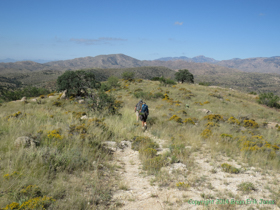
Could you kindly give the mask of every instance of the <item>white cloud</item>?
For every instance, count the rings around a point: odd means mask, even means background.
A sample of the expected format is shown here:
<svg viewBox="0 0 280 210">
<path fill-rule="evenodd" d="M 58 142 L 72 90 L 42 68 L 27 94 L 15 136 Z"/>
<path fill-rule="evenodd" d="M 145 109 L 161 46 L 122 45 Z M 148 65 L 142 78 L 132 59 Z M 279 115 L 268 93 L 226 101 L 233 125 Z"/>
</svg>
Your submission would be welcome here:
<svg viewBox="0 0 280 210">
<path fill-rule="evenodd" d="M 118 38 L 110 37 L 99 37 L 101 38 L 93 39 L 87 39 L 81 38 L 79 39 L 75 38 L 71 38 L 70 41 L 75 42 L 78 44 L 92 45 L 99 44 L 107 44 L 112 41 L 127 41 L 127 39 Z"/>
<path fill-rule="evenodd" d="M 178 22 L 178 21 L 173 24 L 177 25 L 183 25 L 183 22 Z"/>
</svg>

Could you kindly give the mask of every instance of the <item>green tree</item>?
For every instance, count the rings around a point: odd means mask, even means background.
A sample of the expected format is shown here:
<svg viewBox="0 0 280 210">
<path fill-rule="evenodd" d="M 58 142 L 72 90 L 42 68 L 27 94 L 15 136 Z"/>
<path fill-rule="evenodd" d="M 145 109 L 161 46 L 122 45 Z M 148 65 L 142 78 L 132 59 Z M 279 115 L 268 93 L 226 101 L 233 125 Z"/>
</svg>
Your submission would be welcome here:
<svg viewBox="0 0 280 210">
<path fill-rule="evenodd" d="M 183 82 L 187 81 L 186 82 L 194 83 L 194 78 L 193 74 L 190 73 L 189 70 L 185 69 L 183 70 L 179 70 L 179 71 L 175 73 L 175 78 L 179 83 L 179 81 L 183 83 Z"/>
<path fill-rule="evenodd" d="M 274 94 L 270 92 L 271 93 L 263 93 L 259 94 L 259 97 L 258 101 L 257 99 L 258 103 L 263 104 L 270 107 L 280 108 L 279 100 L 280 100 L 279 96 L 275 95 Z"/>
<path fill-rule="evenodd" d="M 132 81 L 134 79 L 135 73 L 133 72 L 129 72 L 127 71 L 122 73 L 122 77 L 125 81 L 126 80 Z"/>
<path fill-rule="evenodd" d="M 119 79 L 118 77 L 114 76 L 110 76 L 107 81 L 109 87 L 112 88 L 110 87 L 115 88 L 116 88 L 120 86 Z"/>
<path fill-rule="evenodd" d="M 79 70 L 77 71 L 67 71 L 62 75 L 58 77 L 57 82 L 57 87 L 58 91 L 62 91 L 67 90 L 66 95 L 68 96 L 72 94 L 74 94 L 78 96 L 80 96 L 84 93 L 86 95 L 88 94 L 88 90 L 92 88 L 98 88 L 100 87 L 100 83 L 95 80 L 95 74 L 89 71 Z"/>
</svg>

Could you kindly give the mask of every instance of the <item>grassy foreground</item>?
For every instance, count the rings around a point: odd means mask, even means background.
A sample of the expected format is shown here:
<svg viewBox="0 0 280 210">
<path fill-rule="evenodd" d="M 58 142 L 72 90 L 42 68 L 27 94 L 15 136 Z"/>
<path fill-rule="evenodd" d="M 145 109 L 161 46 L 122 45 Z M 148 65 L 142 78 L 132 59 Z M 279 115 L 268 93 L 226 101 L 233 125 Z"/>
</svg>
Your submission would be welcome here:
<svg viewBox="0 0 280 210">
<path fill-rule="evenodd" d="M 280 115 L 278 110 L 268 108 L 256 103 L 254 96 L 228 89 L 214 88 L 190 84 L 180 84 L 170 87 L 159 86 L 159 82 L 139 80 L 135 82 L 123 81 L 120 89 L 108 91 L 108 94 L 112 94 L 119 100 L 123 101 L 123 107 L 119 111 L 120 115 L 111 116 L 90 111 L 85 104 L 80 104 L 75 100 L 57 100 L 58 94 L 54 97 L 42 99 L 42 103 L 31 102 L 27 103 L 19 102 L 3 103 L 0 107 L 0 208 L 7 209 L 102 209 L 115 208 L 111 201 L 113 192 L 122 186 L 118 183 L 119 177 L 114 173 L 118 166 L 113 164 L 111 152 L 102 146 L 103 141 L 114 141 L 119 142 L 125 139 L 139 141 L 142 146 L 137 148 L 140 152 L 144 170 L 156 175 L 155 183 L 168 185 L 172 181 L 166 180 L 159 168 L 178 161 L 187 165 L 189 170 L 194 170 L 196 166 L 190 154 L 199 151 L 203 151 L 203 147 L 209 147 L 212 155 L 223 154 L 237 161 L 266 170 L 279 171 L 280 163 L 280 155 L 279 151 L 280 141 L 278 124 Z M 147 144 L 141 143 L 142 130 L 134 114 L 134 107 L 140 98 L 144 99 L 149 107 L 150 113 L 147 124 L 149 133 L 159 138 L 169 140 L 170 153 L 156 157 L 153 151 L 157 146 L 151 141 L 146 139 Z M 22 136 L 28 136 L 35 140 L 36 147 L 23 147 L 15 145 L 15 140 Z M 188 188 L 189 183 L 173 183 L 173 187 Z M 225 171 L 237 173 L 235 169 L 224 164 Z M 275 122 L 274 129 L 268 129 L 269 122 Z M 275 199 L 279 197 L 280 191 L 271 194 Z M 90 119 L 80 120 L 85 113 Z M 211 110 L 211 113 L 206 114 L 203 109 Z M 185 148 L 192 147 L 191 151 Z"/>
</svg>

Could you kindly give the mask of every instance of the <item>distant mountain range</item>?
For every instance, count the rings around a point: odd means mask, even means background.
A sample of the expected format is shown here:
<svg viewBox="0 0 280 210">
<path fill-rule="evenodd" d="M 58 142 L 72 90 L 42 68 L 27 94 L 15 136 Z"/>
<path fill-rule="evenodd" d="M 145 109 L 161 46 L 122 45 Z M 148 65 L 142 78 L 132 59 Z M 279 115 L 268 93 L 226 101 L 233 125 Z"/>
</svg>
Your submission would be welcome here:
<svg viewBox="0 0 280 210">
<path fill-rule="evenodd" d="M 155 76 L 161 76 L 173 78 L 176 70 L 181 69 L 188 69 L 194 75 L 196 84 L 205 81 L 217 86 L 238 88 L 244 91 L 256 91 L 273 92 L 280 95 L 279 84 L 280 86 L 280 57 L 240 59 L 236 59 L 214 62 L 199 62 L 197 61 L 209 60 L 209 58 L 198 56 L 195 60 L 198 62 L 174 58 L 165 61 L 161 60 L 138 60 L 129 56 L 121 54 L 112 54 L 110 55 L 101 55 L 94 57 L 85 57 L 59 61 L 54 61 L 41 64 L 33 61 L 22 61 L 6 63 L 0 63 L 0 84 L 9 85 L 16 85 L 16 81 L 21 82 L 25 85 L 33 85 L 49 87 L 55 87 L 55 82 L 58 76 L 62 74 L 66 70 L 88 69 L 95 73 L 97 79 L 101 81 L 106 80 L 109 76 L 114 75 L 120 78 L 123 71 L 134 71 L 137 78 L 149 79 Z"/>
<path fill-rule="evenodd" d="M 184 56 L 178 57 L 165 57 L 157 59 L 155 60 L 166 61 L 183 60 L 185 61 L 199 63 L 205 63 L 203 62 L 210 63 L 215 63 L 219 62 L 219 61 L 212 58 L 206 57 L 202 55 L 194 57 L 193 58 L 189 58 Z"/>
<path fill-rule="evenodd" d="M 5 58 L 7 59 L 0 59 L 0 63 L 2 62 L 7 63 L 11 62 L 26 61 L 31 61 L 39 63 L 45 63 L 53 61 L 54 60 L 50 60 L 36 59 L 31 59 L 17 60 L 9 58 Z"/>
<path fill-rule="evenodd" d="M 41 62 L 28 61 L 6 62 L 0 62 L 0 74 L 8 71 L 10 72 L 14 70 L 19 72 L 28 71 L 53 70 L 65 71 L 63 70 L 72 70 L 88 68 L 128 68 L 146 66 L 163 66 L 175 70 L 187 68 L 192 71 L 196 71 L 202 74 L 206 72 L 239 71 L 261 73 L 275 73 L 280 74 L 280 56 L 265 58 L 260 57 L 258 58 L 254 58 L 242 59 L 236 58 L 229 60 L 225 60 L 219 61 L 202 55 L 190 58 L 184 56 L 178 57 L 167 57 L 154 60 L 139 60 L 123 54 L 112 54 L 110 55 L 101 55 L 93 57 L 85 57 L 65 60 L 46 62 L 41 61 Z M 12 59 L 5 59 L 5 61 L 12 61 Z"/>
</svg>

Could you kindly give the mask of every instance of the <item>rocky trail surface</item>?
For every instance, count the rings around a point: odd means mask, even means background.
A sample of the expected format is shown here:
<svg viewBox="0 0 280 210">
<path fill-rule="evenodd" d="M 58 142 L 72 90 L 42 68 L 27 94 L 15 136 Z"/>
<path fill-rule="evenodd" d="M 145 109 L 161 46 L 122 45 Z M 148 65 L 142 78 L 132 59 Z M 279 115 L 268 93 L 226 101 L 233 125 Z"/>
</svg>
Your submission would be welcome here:
<svg viewBox="0 0 280 210">
<path fill-rule="evenodd" d="M 270 171 L 262 171 L 253 167 L 249 167 L 240 174 L 231 174 L 224 172 L 220 167 L 214 167 L 222 164 L 220 163 L 226 162 L 240 168 L 243 167 L 235 161 L 221 155 L 217 158 L 213 159 L 210 153 L 206 148 L 204 152 L 195 152 L 191 155 L 195 157 L 195 169 L 189 170 L 187 166 L 181 163 L 177 163 L 171 164 L 163 169 L 173 182 L 185 182 L 191 184 L 188 188 L 183 190 L 174 186 L 161 186 L 157 183 L 153 181 L 156 177 L 153 175 L 149 175 L 143 170 L 138 151 L 131 150 L 131 141 L 122 141 L 121 146 L 117 148 L 114 154 L 114 159 L 120 167 L 119 173 L 121 178 L 119 188 L 119 190 L 114 193 L 112 201 L 114 202 L 117 209 L 130 210 L 137 210 L 184 209 L 280 209 L 273 202 L 273 192 L 277 191 L 280 181 L 280 177 L 276 174 Z M 254 183 L 255 189 L 248 194 L 244 194 L 238 190 L 238 185 L 243 182 L 250 182 Z M 160 145 L 157 153 L 162 153 L 170 150 L 164 146 L 168 141 L 158 139 L 146 131 L 145 135 L 151 138 Z M 208 205 L 202 204 L 202 202 L 211 202 Z M 218 199 L 227 199 L 229 203 Z M 263 200 L 268 202 L 265 204 L 260 204 Z"/>
</svg>

